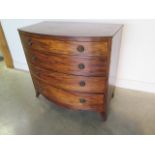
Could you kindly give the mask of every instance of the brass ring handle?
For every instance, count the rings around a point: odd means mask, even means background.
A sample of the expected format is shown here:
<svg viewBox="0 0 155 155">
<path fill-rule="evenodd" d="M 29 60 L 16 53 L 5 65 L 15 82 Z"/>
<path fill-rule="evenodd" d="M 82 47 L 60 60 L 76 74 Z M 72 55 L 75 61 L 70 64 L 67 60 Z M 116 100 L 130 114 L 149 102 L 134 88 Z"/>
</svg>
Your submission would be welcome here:
<svg viewBox="0 0 155 155">
<path fill-rule="evenodd" d="M 79 99 L 80 103 L 84 104 L 85 102 L 86 104 L 86 99 L 82 98 Z"/>
<path fill-rule="evenodd" d="M 80 81 L 79 84 L 82 88 L 83 87 L 86 85 L 85 81 Z"/>
<path fill-rule="evenodd" d="M 79 69 L 84 69 L 85 67 L 85 65 L 81 63 L 81 64 L 78 65 Z"/>
<path fill-rule="evenodd" d="M 80 45 L 77 47 L 77 50 L 80 52 L 84 52 L 85 48 L 84 50 L 84 46 Z"/>
</svg>

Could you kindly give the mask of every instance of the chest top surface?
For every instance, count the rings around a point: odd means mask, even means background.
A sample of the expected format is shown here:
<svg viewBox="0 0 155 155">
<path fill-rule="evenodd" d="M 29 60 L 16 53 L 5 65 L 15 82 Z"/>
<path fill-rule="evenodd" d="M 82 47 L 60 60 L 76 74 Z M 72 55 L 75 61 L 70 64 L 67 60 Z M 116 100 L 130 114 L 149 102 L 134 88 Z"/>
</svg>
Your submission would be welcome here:
<svg viewBox="0 0 155 155">
<path fill-rule="evenodd" d="M 22 28 L 19 29 L 19 32 L 20 31 L 37 34 L 44 35 L 63 37 L 63 36 L 68 37 L 111 37 L 115 35 L 122 27 L 124 25 L 118 24 L 113 24 L 95 23 L 77 22 L 42 22 L 37 24 L 36 24 Z"/>
</svg>

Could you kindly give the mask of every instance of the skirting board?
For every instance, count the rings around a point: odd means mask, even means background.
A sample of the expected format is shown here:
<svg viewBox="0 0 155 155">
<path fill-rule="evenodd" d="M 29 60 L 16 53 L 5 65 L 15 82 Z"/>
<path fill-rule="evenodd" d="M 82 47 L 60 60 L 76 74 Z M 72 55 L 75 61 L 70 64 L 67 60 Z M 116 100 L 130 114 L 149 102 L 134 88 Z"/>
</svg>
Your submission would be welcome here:
<svg viewBox="0 0 155 155">
<path fill-rule="evenodd" d="M 117 79 L 116 86 L 119 87 L 129 89 L 141 91 L 155 93 L 155 83 L 151 83 L 139 81 L 136 81 L 124 79 Z M 14 64 L 15 68 L 20 70 L 29 71 L 28 67 L 26 63 L 23 63 L 15 61 Z"/>
<path fill-rule="evenodd" d="M 27 63 L 23 63 L 16 61 L 14 61 L 14 68 L 20 70 L 29 71 Z"/>
<path fill-rule="evenodd" d="M 142 81 L 138 81 L 123 79 L 117 79 L 116 86 L 118 87 L 130 89 L 135 90 L 142 91 L 146 92 L 155 93 L 155 83 L 144 82 Z"/>
</svg>

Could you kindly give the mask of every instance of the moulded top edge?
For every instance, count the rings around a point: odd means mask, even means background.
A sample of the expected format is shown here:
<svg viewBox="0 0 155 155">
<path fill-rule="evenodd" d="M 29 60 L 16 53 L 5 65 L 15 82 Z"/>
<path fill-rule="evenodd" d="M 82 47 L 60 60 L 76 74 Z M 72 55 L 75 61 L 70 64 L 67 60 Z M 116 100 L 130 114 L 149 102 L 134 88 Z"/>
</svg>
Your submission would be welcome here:
<svg viewBox="0 0 155 155">
<path fill-rule="evenodd" d="M 59 37 L 82 38 L 95 38 L 100 37 L 98 38 L 108 37 L 112 37 L 124 26 L 120 24 L 95 23 L 77 22 L 42 22 L 37 24 L 36 24 L 25 27 L 19 29 L 19 31 L 31 33 L 36 34 L 51 36 Z"/>
</svg>

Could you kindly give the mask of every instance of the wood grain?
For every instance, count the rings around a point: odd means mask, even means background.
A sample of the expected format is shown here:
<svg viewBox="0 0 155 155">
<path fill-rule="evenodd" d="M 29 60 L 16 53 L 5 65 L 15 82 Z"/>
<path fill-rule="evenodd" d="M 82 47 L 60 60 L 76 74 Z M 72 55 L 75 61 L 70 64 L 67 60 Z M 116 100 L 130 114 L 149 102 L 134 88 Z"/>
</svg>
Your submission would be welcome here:
<svg viewBox="0 0 155 155">
<path fill-rule="evenodd" d="M 98 42 L 87 42 L 73 41 L 69 41 L 65 40 L 65 41 L 47 38 L 46 37 L 42 37 L 30 35 L 29 36 L 23 35 L 24 39 L 23 40 L 25 48 L 31 49 L 35 49 L 44 51 L 59 54 L 75 55 L 86 56 L 105 56 L 107 55 L 108 47 L 108 40 L 110 39 L 106 39 L 102 41 Z M 83 46 L 84 50 L 83 52 L 78 51 L 78 47 L 80 46 Z"/>
<path fill-rule="evenodd" d="M 97 94 L 79 93 L 66 91 L 55 87 L 53 87 L 47 84 L 40 80 L 34 78 L 35 80 L 36 85 L 39 85 L 40 91 L 41 95 L 42 94 L 49 99 L 55 102 L 55 103 L 71 109 L 82 110 L 91 110 L 101 112 L 105 111 L 104 110 L 104 95 L 102 94 Z M 80 103 L 80 99 L 84 99 L 85 101 L 85 103 Z"/>
<path fill-rule="evenodd" d="M 50 85 L 55 87 L 70 91 L 78 92 L 93 93 L 105 93 L 105 89 L 106 79 L 103 77 L 89 77 L 79 76 L 69 75 L 61 73 L 48 71 L 49 70 L 39 69 L 38 67 L 34 67 L 32 64 L 31 68 L 32 76 L 33 76 L 37 79 L 41 80 Z M 85 86 L 81 86 L 80 83 L 81 81 L 85 82 Z"/>
<path fill-rule="evenodd" d="M 87 57 L 71 56 L 65 55 L 49 54 L 45 52 L 35 51 L 37 50 L 33 51 L 28 50 L 26 56 L 27 54 L 27 58 L 30 63 L 41 68 L 62 73 L 70 74 L 74 75 L 93 76 L 105 76 L 107 72 L 106 71 L 106 58 L 104 57 Z M 82 64 L 86 67 L 84 69 L 80 69 L 78 65 Z"/>
<path fill-rule="evenodd" d="M 106 120 L 108 108 L 107 107 L 113 94 L 116 77 L 119 51 L 120 41 L 121 36 L 120 33 L 122 26 L 123 25 L 103 24 L 60 23 L 46 22 L 20 29 L 19 32 L 22 43 L 28 64 L 35 88 L 37 97 L 40 94 L 59 105 L 69 108 L 77 110 L 91 110 L 99 112 L 105 121 Z"/>
<path fill-rule="evenodd" d="M 19 31 L 27 33 L 30 33 L 38 35 L 63 38 L 66 40 L 71 39 L 72 41 L 78 37 L 78 38 L 87 39 L 97 39 L 109 37 L 113 37 L 118 30 L 122 28 L 123 25 L 119 24 L 111 24 L 99 22 L 98 23 L 92 22 L 64 22 L 66 21 L 57 22 L 51 21 L 53 22 L 47 21 L 45 22 L 43 22 L 29 26 L 22 28 L 19 29 Z"/>
</svg>

